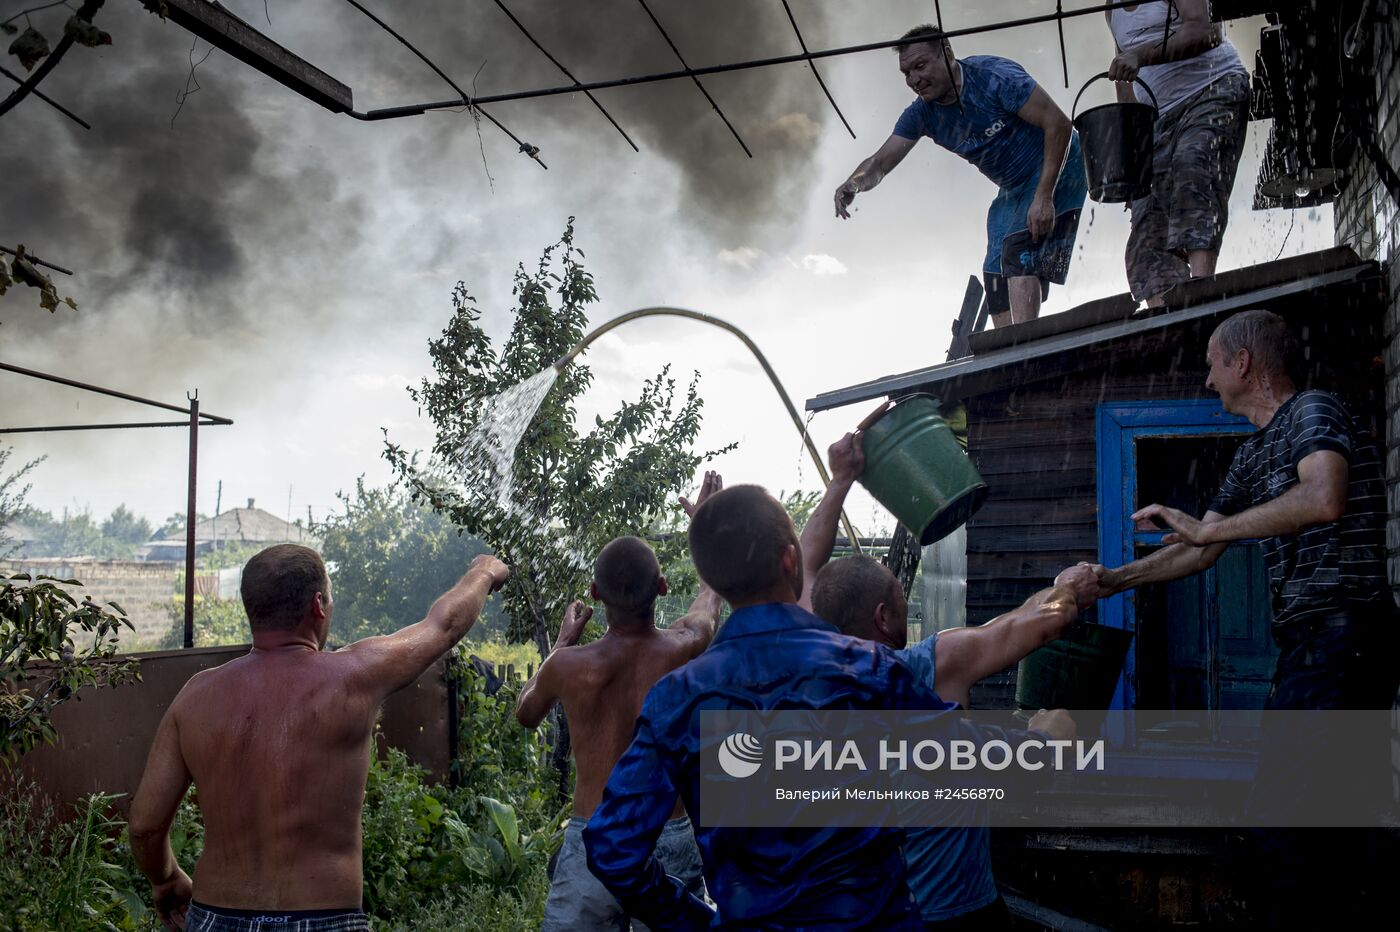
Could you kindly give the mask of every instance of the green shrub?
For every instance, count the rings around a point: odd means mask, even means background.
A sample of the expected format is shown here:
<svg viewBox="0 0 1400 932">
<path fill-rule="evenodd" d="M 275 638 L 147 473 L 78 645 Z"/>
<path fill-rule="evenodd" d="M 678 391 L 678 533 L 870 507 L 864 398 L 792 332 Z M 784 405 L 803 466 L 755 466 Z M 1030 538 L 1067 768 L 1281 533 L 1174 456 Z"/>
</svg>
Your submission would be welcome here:
<svg viewBox="0 0 1400 932">
<path fill-rule="evenodd" d="M 507 888 L 478 884 L 455 888 L 448 895 L 426 901 L 415 913 L 384 923 L 375 923 L 376 932 L 483 932 L 534 932 L 540 928 L 549 889 L 549 881 L 543 865 L 535 865 L 518 877 L 515 886 Z"/>
<path fill-rule="evenodd" d="M 0 577 L 0 763 L 8 767 L 40 742 L 53 743 L 58 736 L 49 719 L 54 709 L 84 688 L 116 685 L 140 679 L 136 661 L 117 658 L 119 631 L 133 628 L 121 607 L 113 601 L 101 606 L 84 597 L 82 602 L 60 586 L 82 587 L 78 580 L 58 580 L 51 577 L 21 574 Z"/>
<path fill-rule="evenodd" d="M 241 600 L 196 596 L 194 604 L 194 620 L 193 643 L 195 647 L 206 647 L 247 644 L 251 642 L 251 631 Z M 182 648 L 184 644 L 184 609 L 183 596 L 173 597 L 166 609 L 172 624 L 156 649 L 169 650 Z"/>
<path fill-rule="evenodd" d="M 11 932 L 49 932 L 53 930 L 132 930 L 144 928 L 142 903 L 136 881 L 122 863 L 119 841 L 123 822 L 110 812 L 114 795 L 94 794 L 75 804 L 75 817 L 63 820 L 33 784 L 20 778 L 0 800 L 0 915 Z"/>
<path fill-rule="evenodd" d="M 442 826 L 445 809 L 442 790 L 425 782 L 425 771 L 409 762 L 405 753 L 390 748 L 384 760 L 374 757 L 371 761 L 362 816 L 363 834 L 364 896 L 366 912 L 387 918 L 419 903 L 436 888 L 436 863 L 443 852 L 445 833 Z"/>
<path fill-rule="evenodd" d="M 515 720 L 514 711 L 521 683 L 507 681 L 493 697 L 486 694 L 486 682 L 465 659 L 459 647 L 457 662 L 452 665 L 450 674 L 456 678 L 461 706 L 459 752 L 452 765 L 458 797 L 466 799 L 469 809 L 477 798 L 486 797 L 503 801 L 512 806 L 529 830 L 542 827 L 553 818 L 561 803 L 553 770 L 549 761 L 547 734 L 527 731 Z"/>
</svg>

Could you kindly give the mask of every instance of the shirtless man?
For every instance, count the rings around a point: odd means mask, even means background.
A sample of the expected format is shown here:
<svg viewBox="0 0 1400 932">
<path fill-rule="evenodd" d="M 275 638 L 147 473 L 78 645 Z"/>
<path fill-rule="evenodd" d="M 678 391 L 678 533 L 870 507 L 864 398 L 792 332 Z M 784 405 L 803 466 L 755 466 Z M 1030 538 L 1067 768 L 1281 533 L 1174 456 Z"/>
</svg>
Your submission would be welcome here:
<svg viewBox="0 0 1400 932">
<path fill-rule="evenodd" d="M 704 584 L 687 614 L 668 629 L 654 627 L 654 601 L 668 590 L 652 547 L 636 537 L 619 537 L 604 547 L 596 561 L 589 597 L 604 604 L 608 631 L 588 645 L 576 646 L 593 610 L 577 600 L 568 607 L 552 652 L 521 692 L 516 714 L 521 724 L 533 730 L 544 720 L 556 700 L 562 701 L 569 724 L 576 765 L 573 811 L 557 861 L 541 931 L 629 929 L 630 916 L 588 869 L 581 834 L 599 803 L 611 771 L 631 741 L 644 698 L 658 680 L 705 650 L 716 632 L 720 598 Z M 704 896 L 702 865 L 689 818 L 678 800 L 655 848 L 666 872 L 683 880 L 691 893 Z M 723 484 L 718 473 L 707 472 L 694 505 L 681 498 L 688 516 Z"/>
<path fill-rule="evenodd" d="M 887 568 L 868 556 L 852 556 L 828 563 L 834 544 L 838 517 L 848 490 L 864 468 L 859 432 L 833 443 L 828 452 L 832 481 L 804 529 L 801 541 L 805 584 L 801 604 L 846 634 L 889 646 L 940 697 L 968 708 L 970 688 L 979 680 L 1009 667 L 1034 650 L 1055 639 L 1098 595 L 1098 577 L 1087 563 L 1063 571 L 1052 586 L 1033 594 L 1023 605 L 980 626 L 968 626 L 941 631 L 912 646 L 906 646 L 908 604 L 898 580 Z M 984 807 L 968 807 L 953 814 L 949 824 L 908 829 L 903 845 L 909 884 L 927 929 L 991 930 L 1008 928 L 1012 920 L 997 890 L 991 867 L 990 835 Z"/>
<path fill-rule="evenodd" d="M 355 932 L 370 929 L 362 904 L 361 812 L 377 712 L 387 695 L 414 682 L 472 627 L 487 597 L 509 578 L 510 568 L 490 555 L 478 556 L 459 582 L 435 602 L 424 619 L 389 636 L 366 638 L 335 652 L 324 652 L 333 612 L 330 583 L 321 556 L 308 548 L 284 543 L 261 551 L 244 568 L 241 591 L 254 642 L 249 654 L 192 677 L 176 697 L 159 726 L 131 811 L 129 828 L 133 854 L 150 881 L 155 907 L 165 928 L 201 932 L 242 929 L 250 918 L 310 932 Z M 205 845 L 192 882 L 176 863 L 169 841 L 169 826 L 192 780 L 205 823 Z"/>
</svg>

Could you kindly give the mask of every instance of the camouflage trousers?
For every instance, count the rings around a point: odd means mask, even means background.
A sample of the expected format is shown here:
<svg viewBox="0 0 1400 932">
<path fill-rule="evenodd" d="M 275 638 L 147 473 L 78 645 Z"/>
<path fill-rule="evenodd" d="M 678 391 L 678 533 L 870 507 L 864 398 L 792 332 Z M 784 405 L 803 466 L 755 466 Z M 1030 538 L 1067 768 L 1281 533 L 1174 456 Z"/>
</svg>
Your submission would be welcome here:
<svg viewBox="0 0 1400 932">
<path fill-rule="evenodd" d="M 1228 219 L 1228 203 L 1242 151 L 1248 122 L 1250 88 L 1248 75 L 1240 73 L 1223 76 L 1157 119 L 1155 130 L 1152 191 L 1131 203 L 1132 227 L 1125 254 L 1127 274 L 1132 295 L 1140 300 L 1160 295 L 1191 276 L 1185 256 L 1192 250 L 1219 251 Z"/>
</svg>

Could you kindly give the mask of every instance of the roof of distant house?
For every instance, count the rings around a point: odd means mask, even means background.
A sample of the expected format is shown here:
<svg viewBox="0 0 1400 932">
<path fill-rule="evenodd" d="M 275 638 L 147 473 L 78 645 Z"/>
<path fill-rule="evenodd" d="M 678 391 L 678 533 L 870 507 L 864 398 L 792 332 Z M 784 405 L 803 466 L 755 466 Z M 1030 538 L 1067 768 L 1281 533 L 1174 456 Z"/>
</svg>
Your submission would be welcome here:
<svg viewBox="0 0 1400 932">
<path fill-rule="evenodd" d="M 194 529 L 196 542 L 267 544 L 288 542 L 315 545 L 320 542 L 305 527 L 294 524 L 256 507 L 230 509 L 214 517 L 197 522 Z M 151 544 L 184 545 L 185 531 L 182 527 L 161 540 L 152 541 Z"/>
</svg>

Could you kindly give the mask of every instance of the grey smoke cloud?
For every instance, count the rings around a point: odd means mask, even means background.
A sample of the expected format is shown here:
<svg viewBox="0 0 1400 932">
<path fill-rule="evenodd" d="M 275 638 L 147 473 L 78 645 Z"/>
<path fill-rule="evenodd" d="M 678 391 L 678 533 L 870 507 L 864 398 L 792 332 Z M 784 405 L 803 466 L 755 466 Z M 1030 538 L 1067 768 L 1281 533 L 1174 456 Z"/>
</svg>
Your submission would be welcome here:
<svg viewBox="0 0 1400 932">
<path fill-rule="evenodd" d="M 76 49 L 44 86 L 94 124 L 85 132 L 31 99 L 5 119 L 23 145 L 6 144 L 0 156 L 0 239 L 22 241 L 82 269 L 84 306 L 103 307 L 125 298 L 164 298 L 184 308 L 174 316 L 201 327 L 256 326 L 262 286 L 353 253 L 375 193 L 339 183 L 337 148 L 363 149 L 355 157 L 412 189 L 485 188 L 476 141 L 465 116 L 425 115 L 388 129 L 331 116 L 217 51 L 195 74 L 201 88 L 189 97 L 171 128 L 176 95 L 187 84 L 190 35 L 128 3 L 104 6 L 99 17 L 115 43 L 100 54 Z M 813 182 L 811 154 L 830 113 L 804 66 L 709 77 L 706 84 L 755 154 L 750 160 L 690 81 L 605 92 L 599 96 L 644 151 L 637 156 L 581 95 L 498 105 L 491 111 L 523 138 L 541 147 L 553 173 L 579 179 L 579 189 L 616 186 L 618 198 L 645 198 L 645 192 L 626 191 L 628 159 L 663 157 L 679 171 L 675 203 L 647 203 L 653 213 L 671 212 L 718 248 L 736 246 L 794 221 Z M 229 2 L 229 8 L 312 62 L 352 85 L 360 109 L 451 97 L 450 89 L 409 53 L 346 3 L 323 1 L 271 5 L 269 26 L 261 2 Z M 465 87 L 480 68 L 477 90 L 482 94 L 568 83 L 489 0 L 387 4 L 377 11 Z M 510 8 L 543 44 L 584 80 L 675 69 L 678 63 L 636 0 L 560 4 L 541 0 L 511 0 Z M 792 52 L 797 46 L 780 3 L 648 1 L 692 65 Z M 520 159 L 484 121 L 480 129 L 496 175 L 505 159 Z M 287 157 L 296 143 L 324 146 L 321 163 Z M 825 24 L 821 10 L 797 5 L 809 35 Z M 279 243 L 284 262 L 267 263 L 266 243 Z M 44 330 L 73 321 L 70 317 L 29 323 Z"/>
</svg>

